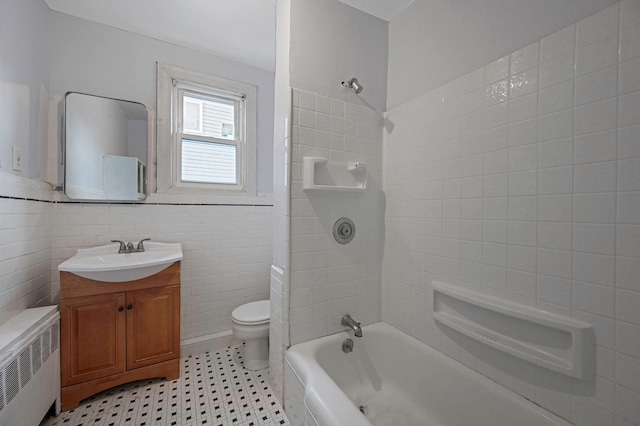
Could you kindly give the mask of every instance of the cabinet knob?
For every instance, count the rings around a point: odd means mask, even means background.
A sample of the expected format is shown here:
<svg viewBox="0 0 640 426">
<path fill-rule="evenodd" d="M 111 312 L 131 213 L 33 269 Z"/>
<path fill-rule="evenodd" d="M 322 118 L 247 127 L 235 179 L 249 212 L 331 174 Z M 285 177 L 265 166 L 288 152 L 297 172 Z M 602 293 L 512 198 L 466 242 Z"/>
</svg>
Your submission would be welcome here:
<svg viewBox="0 0 640 426">
<path fill-rule="evenodd" d="M 129 310 L 133 309 L 133 305 L 129 304 L 127 307 L 127 310 Z"/>
<path fill-rule="evenodd" d="M 118 312 L 120 312 L 124 311 L 124 307 L 120 306 L 119 308 L 118 306 Z"/>
</svg>

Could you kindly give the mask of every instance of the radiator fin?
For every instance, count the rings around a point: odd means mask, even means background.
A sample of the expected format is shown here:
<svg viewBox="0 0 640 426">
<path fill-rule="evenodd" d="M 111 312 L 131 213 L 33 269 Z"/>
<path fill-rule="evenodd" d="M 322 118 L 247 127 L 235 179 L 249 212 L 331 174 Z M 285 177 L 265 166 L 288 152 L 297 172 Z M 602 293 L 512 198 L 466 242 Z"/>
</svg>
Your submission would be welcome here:
<svg viewBox="0 0 640 426">
<path fill-rule="evenodd" d="M 31 346 L 32 356 L 32 371 L 34 376 L 40 368 L 42 363 L 42 355 L 41 351 L 42 341 L 41 335 L 37 340 L 33 342 Z"/>
<path fill-rule="evenodd" d="M 31 378 L 31 354 L 30 347 L 26 347 L 20 354 L 18 358 L 19 362 L 20 374 L 20 382 L 21 388 L 27 384 Z"/>
<path fill-rule="evenodd" d="M 54 351 L 58 349 L 59 343 L 59 325 L 60 324 L 56 323 L 51 327 L 51 352 L 56 352 Z"/>
<path fill-rule="evenodd" d="M 50 353 L 50 336 L 51 334 L 49 329 L 47 329 L 45 333 L 44 333 L 42 337 L 43 341 L 42 356 L 43 357 L 42 362 L 46 362 L 49 357 Z"/>
<path fill-rule="evenodd" d="M 18 358 L 16 358 L 11 362 L 9 363 L 5 370 L 6 378 L 5 376 L 6 386 L 6 404 L 10 403 L 13 398 L 18 394 L 20 388 L 18 366 Z"/>
<path fill-rule="evenodd" d="M 5 405 L 4 400 L 5 391 L 4 380 L 4 370 L 0 370 L 0 411 L 4 410 Z"/>
</svg>

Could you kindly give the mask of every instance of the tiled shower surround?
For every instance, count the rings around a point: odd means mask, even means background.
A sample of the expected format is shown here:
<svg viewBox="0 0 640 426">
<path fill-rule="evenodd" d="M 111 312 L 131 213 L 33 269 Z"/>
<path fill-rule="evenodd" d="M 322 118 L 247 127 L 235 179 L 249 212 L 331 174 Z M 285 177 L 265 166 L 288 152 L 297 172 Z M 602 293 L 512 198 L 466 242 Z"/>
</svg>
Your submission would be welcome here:
<svg viewBox="0 0 640 426">
<path fill-rule="evenodd" d="M 387 201 L 383 282 L 383 319 L 577 425 L 640 425 L 640 172 L 640 2 L 626 0 L 390 111 L 384 143 L 384 188 Z M 579 381 L 514 358 L 435 324 L 431 314 L 431 280 L 440 279 L 482 292 L 591 323 L 595 328 L 597 367 L 595 382 Z"/>
<path fill-rule="evenodd" d="M 366 107 L 294 89 L 293 94 L 292 156 L 291 173 L 291 232 L 290 343 L 294 344 L 343 330 L 339 320 L 346 312 L 364 324 L 380 321 L 381 275 L 384 201 L 381 187 L 382 115 Z M 361 161 L 367 164 L 368 177 L 366 193 L 342 193 L 329 190 L 319 193 L 305 193 L 302 186 L 303 158 L 308 156 L 323 157 L 336 162 Z M 335 221 L 344 216 L 351 218 L 357 228 L 352 243 L 340 245 L 333 239 L 332 232 Z"/>
</svg>

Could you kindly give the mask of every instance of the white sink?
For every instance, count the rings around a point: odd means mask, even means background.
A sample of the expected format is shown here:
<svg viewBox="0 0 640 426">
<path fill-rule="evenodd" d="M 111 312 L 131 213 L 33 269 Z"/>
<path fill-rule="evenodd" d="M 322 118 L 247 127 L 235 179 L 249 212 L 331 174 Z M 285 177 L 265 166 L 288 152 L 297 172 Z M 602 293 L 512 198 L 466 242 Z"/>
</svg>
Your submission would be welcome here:
<svg viewBox="0 0 640 426">
<path fill-rule="evenodd" d="M 118 253 L 119 245 L 118 243 L 85 249 L 78 249 L 76 255 L 57 266 L 59 271 L 66 271 L 89 279 L 106 282 L 126 282 L 141 279 L 157 273 L 165 269 L 175 262 L 183 259 L 182 245 L 177 243 L 144 242 L 145 251 L 136 253 Z"/>
</svg>

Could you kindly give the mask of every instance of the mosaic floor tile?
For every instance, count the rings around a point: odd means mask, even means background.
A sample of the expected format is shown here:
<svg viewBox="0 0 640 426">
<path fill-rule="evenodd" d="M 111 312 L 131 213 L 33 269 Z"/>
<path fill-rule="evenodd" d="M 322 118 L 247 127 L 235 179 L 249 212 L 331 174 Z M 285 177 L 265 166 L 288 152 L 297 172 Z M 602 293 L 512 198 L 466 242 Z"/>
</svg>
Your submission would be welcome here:
<svg viewBox="0 0 640 426">
<path fill-rule="evenodd" d="M 182 358 L 180 379 L 170 382 L 159 379 L 139 381 L 109 389 L 84 400 L 78 408 L 44 420 L 40 426 L 232 426 L 291 426 L 268 382 L 268 370 L 252 371 L 244 370 L 240 345 L 221 350 Z"/>
</svg>

